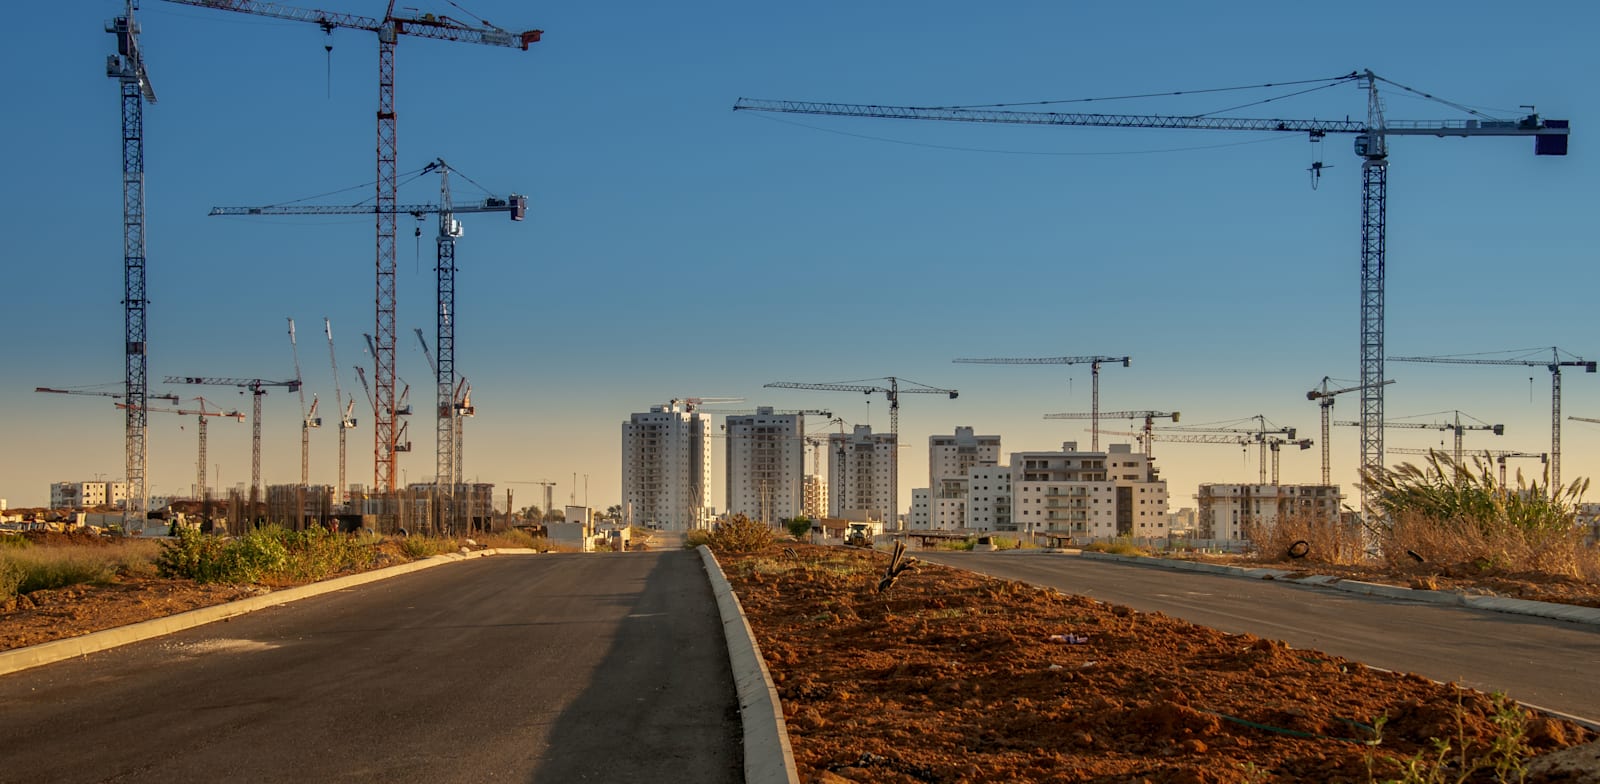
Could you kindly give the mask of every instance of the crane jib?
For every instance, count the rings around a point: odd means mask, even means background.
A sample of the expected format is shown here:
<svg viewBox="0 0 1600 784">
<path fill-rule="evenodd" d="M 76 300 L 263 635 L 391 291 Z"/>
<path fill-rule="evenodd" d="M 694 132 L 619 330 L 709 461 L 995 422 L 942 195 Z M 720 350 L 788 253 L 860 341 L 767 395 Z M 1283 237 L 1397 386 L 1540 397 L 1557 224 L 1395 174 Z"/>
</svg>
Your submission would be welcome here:
<svg viewBox="0 0 1600 784">
<path fill-rule="evenodd" d="M 931 120 L 978 123 L 1182 129 L 1304 132 L 1317 135 L 1331 133 L 1397 136 L 1535 136 L 1535 155 L 1566 155 L 1570 124 L 1568 120 L 1546 120 L 1533 115 L 1517 120 L 1387 121 L 1377 131 L 1364 121 L 1300 119 L 1207 117 L 1194 116 L 1035 112 L 989 109 L 962 109 L 871 105 L 739 98 L 733 108 L 737 110 L 893 119 Z"/>
</svg>

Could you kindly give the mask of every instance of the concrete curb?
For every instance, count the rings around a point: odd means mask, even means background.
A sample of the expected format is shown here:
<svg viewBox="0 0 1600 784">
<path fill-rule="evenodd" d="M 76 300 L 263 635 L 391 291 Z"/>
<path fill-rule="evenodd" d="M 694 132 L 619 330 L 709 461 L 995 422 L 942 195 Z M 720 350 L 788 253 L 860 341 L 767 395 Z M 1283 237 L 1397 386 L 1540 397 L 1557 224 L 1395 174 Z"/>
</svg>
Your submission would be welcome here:
<svg viewBox="0 0 1600 784">
<path fill-rule="evenodd" d="M 744 734 L 744 779 L 747 784 L 799 784 L 799 779 L 786 729 L 780 700 L 738 599 L 709 548 L 702 544 L 698 548 L 720 612 L 738 699 Z"/>
<path fill-rule="evenodd" d="M 1286 570 L 1256 567 L 1243 567 L 1159 558 L 1083 552 L 1080 557 L 1153 567 L 1210 573 L 1253 579 L 1269 579 L 1288 583 L 1327 588 L 1358 594 L 1444 605 L 1464 606 L 1475 609 L 1548 618 L 1575 623 L 1600 626 L 1600 608 L 1535 601 L 1504 597 L 1465 594 L 1455 591 L 1422 589 L 1345 579 L 1329 575 L 1308 575 Z"/>
<path fill-rule="evenodd" d="M 216 605 L 71 638 L 0 652 L 0 676 L 161 636 L 255 611 L 416 571 L 472 558 L 503 554 L 513 555 L 536 554 L 535 549 L 505 548 L 439 555 L 416 561 L 281 590 L 232 602 Z"/>
</svg>

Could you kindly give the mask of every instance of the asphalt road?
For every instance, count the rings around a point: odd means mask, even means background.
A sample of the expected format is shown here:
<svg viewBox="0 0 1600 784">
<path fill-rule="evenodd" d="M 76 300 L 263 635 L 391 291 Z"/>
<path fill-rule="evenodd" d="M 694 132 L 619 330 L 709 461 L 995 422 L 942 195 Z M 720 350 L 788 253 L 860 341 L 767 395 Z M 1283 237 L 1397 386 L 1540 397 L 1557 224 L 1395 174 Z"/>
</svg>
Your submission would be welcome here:
<svg viewBox="0 0 1600 784">
<path fill-rule="evenodd" d="M 1354 595 L 1330 589 L 1095 560 L 1064 554 L 1024 553 L 960 553 L 923 551 L 917 557 L 1002 578 L 1023 581 L 1146 611 L 1156 611 L 1230 633 L 1248 633 L 1284 641 L 1297 648 L 1322 651 L 1386 669 L 1415 673 L 1439 681 L 1454 682 L 1483 691 L 1502 692 L 1524 703 L 1600 722 L 1600 627 L 1458 607 Z"/>
<path fill-rule="evenodd" d="M 90 656 L 0 677 L 0 782 L 429 782 L 515 781 L 536 784 L 633 781 L 742 782 L 741 726 L 721 623 L 698 555 L 681 550 L 639 553 L 506 556 L 472 559 L 312 598 Z"/>
</svg>

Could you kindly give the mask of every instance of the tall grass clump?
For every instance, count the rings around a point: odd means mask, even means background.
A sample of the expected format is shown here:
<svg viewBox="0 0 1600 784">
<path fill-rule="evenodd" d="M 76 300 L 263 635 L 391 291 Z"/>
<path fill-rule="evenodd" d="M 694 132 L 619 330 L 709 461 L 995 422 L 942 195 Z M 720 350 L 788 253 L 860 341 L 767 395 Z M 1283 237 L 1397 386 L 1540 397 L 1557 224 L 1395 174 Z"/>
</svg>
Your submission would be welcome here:
<svg viewBox="0 0 1600 784">
<path fill-rule="evenodd" d="M 1296 512 L 1279 518 L 1271 525 L 1252 524 L 1246 528 L 1245 535 L 1260 560 L 1271 562 L 1295 561 L 1331 565 L 1353 565 L 1364 561 L 1366 557 L 1361 526 L 1338 519 L 1330 519 L 1328 515 L 1308 512 Z"/>
<path fill-rule="evenodd" d="M 102 584 L 113 582 L 118 576 L 139 576 L 151 573 L 156 547 L 155 543 L 131 541 L 101 545 L 40 545 L 31 543 L 19 537 L 21 544 L 0 545 L 0 601 L 35 591 L 61 588 L 81 584 Z"/>
<path fill-rule="evenodd" d="M 764 523 L 751 520 L 746 515 L 736 514 L 721 523 L 711 532 L 707 544 L 714 551 L 721 553 L 749 553 L 762 551 L 775 543 L 776 537 L 772 528 Z"/>
<path fill-rule="evenodd" d="M 415 560 L 453 552 L 458 548 L 458 544 L 452 539 L 428 535 L 412 535 L 401 538 L 399 542 L 401 551 L 407 558 Z"/>
<path fill-rule="evenodd" d="M 1489 455 L 1475 456 L 1471 466 L 1455 462 L 1441 452 L 1432 452 L 1421 466 L 1406 463 L 1395 467 L 1362 471 L 1362 486 L 1375 500 L 1380 519 L 1371 529 L 1384 561 L 1397 568 L 1469 567 L 1478 572 L 1536 571 L 1590 580 L 1600 579 L 1600 563 L 1593 548 L 1584 544 L 1584 533 L 1576 524 L 1576 510 L 1590 482 L 1583 478 L 1553 489 L 1547 481 L 1526 480 L 1519 470 L 1514 487 L 1498 482 Z"/>
</svg>

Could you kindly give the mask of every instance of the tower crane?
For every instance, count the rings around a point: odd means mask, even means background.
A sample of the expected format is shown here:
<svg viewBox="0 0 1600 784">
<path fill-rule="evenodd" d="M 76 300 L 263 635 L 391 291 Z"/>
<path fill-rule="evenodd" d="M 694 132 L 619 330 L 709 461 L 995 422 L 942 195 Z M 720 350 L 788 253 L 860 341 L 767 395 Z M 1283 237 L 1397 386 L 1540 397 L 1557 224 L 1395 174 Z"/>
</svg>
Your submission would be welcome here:
<svg viewBox="0 0 1600 784">
<path fill-rule="evenodd" d="M 309 430 L 321 427 L 321 420 L 316 414 L 318 404 L 315 394 L 309 411 L 306 407 L 302 376 L 299 362 L 294 319 L 287 318 L 295 371 L 295 390 L 298 394 L 302 417 L 301 450 L 301 477 L 296 493 L 296 507 L 294 526 L 297 530 L 304 527 L 306 491 L 309 483 Z"/>
<path fill-rule="evenodd" d="M 436 385 L 436 483 L 442 492 L 454 493 L 451 468 L 462 461 L 455 453 L 462 421 L 448 412 L 458 406 L 455 361 L 456 268 L 455 263 L 455 245 L 464 232 L 456 214 L 506 212 L 512 221 L 519 222 L 526 218 L 527 197 L 514 193 L 506 197 L 490 196 L 478 202 L 456 206 L 453 202 L 449 185 L 450 166 L 442 159 L 437 159 L 421 169 L 419 175 L 438 172 L 440 176 L 440 201 L 436 204 L 392 205 L 384 209 L 374 205 L 313 205 L 293 204 L 250 207 L 212 207 L 211 216 L 337 215 L 374 214 L 386 211 L 390 214 L 411 214 L 419 220 L 426 214 L 438 215 L 436 339 L 438 353 L 437 362 L 423 345 Z M 382 348 L 369 338 L 374 357 L 380 356 Z M 416 334 L 422 340 L 422 333 L 419 327 Z"/>
<path fill-rule="evenodd" d="M 127 487 L 123 512 L 124 531 L 136 520 L 142 525 L 146 517 L 148 498 L 146 479 L 147 443 L 147 323 L 144 167 L 143 104 L 157 102 L 138 43 L 140 28 L 134 13 L 139 7 L 139 0 L 125 0 L 125 13 L 107 23 L 104 30 L 117 38 L 117 53 L 106 57 L 106 75 L 120 84 L 124 278 L 124 397 L 128 404 L 125 410 L 125 467 Z"/>
<path fill-rule="evenodd" d="M 261 423 L 262 401 L 269 387 L 282 387 L 298 392 L 301 386 L 298 379 L 279 381 L 268 381 L 257 378 L 238 378 L 191 376 L 167 376 L 164 383 L 176 383 L 239 387 L 241 395 L 247 391 L 252 395 L 252 478 L 250 502 L 253 516 L 261 499 Z"/>
<path fill-rule="evenodd" d="M 1123 367 L 1129 367 L 1132 358 L 1125 356 L 1120 357 L 1108 356 L 1069 356 L 1065 357 L 1024 358 L 958 358 L 952 361 L 959 363 L 990 364 L 1058 364 L 1067 365 L 1087 363 L 1091 365 L 1092 386 L 1091 403 L 1091 450 L 1099 452 L 1099 379 L 1100 369 L 1103 362 L 1120 362 Z"/>
<path fill-rule="evenodd" d="M 1499 483 L 1503 492 L 1506 487 L 1506 463 L 1509 458 L 1537 458 L 1544 464 L 1549 465 L 1549 453 L 1533 453 L 1513 451 L 1484 450 L 1483 454 L 1494 459 L 1497 464 L 1499 473 Z M 1431 455 L 1440 453 L 1438 449 L 1428 448 L 1396 448 L 1389 451 L 1399 454 L 1416 455 Z"/>
<path fill-rule="evenodd" d="M 336 406 L 345 406 L 339 423 L 338 470 L 338 479 L 334 491 L 332 502 L 336 508 L 343 504 L 346 478 L 346 439 L 347 431 L 356 427 L 357 421 L 353 416 L 354 398 L 352 394 L 346 404 L 339 380 L 339 374 L 330 320 L 324 317 L 325 333 L 327 337 L 331 368 L 335 382 Z"/>
<path fill-rule="evenodd" d="M 1298 446 L 1302 450 L 1310 448 L 1313 444 L 1312 439 L 1287 439 L 1270 433 L 1264 434 L 1247 431 L 1222 431 L 1214 433 L 1172 433 L 1156 430 L 1151 432 L 1131 431 L 1105 431 L 1106 435 L 1135 437 L 1143 442 L 1158 441 L 1173 443 L 1225 444 L 1248 447 L 1254 444 L 1261 447 L 1261 484 L 1268 484 L 1266 453 L 1271 452 L 1271 485 L 1279 485 L 1279 466 L 1278 455 L 1280 447 L 1286 444 Z"/>
<path fill-rule="evenodd" d="M 819 416 L 831 419 L 833 415 L 830 411 L 814 409 L 772 409 L 766 413 L 777 415 Z M 702 413 L 731 416 L 755 415 L 764 412 L 759 409 L 745 409 L 735 410 L 713 409 L 701 409 Z"/>
<path fill-rule="evenodd" d="M 197 500 L 206 495 L 208 485 L 207 428 L 208 417 L 228 417 L 240 422 L 244 421 L 245 415 L 238 410 L 226 411 L 207 411 L 206 407 L 209 402 L 202 395 L 192 398 L 200 404 L 195 410 L 152 407 L 147 411 L 154 412 L 197 416 L 198 444 L 196 485 L 195 490 Z M 127 408 L 127 403 L 116 403 L 116 408 Z"/>
<path fill-rule="evenodd" d="M 438 427 L 436 431 L 436 461 L 435 484 L 437 490 L 446 500 L 447 506 L 452 510 L 450 522 L 454 526 L 455 494 L 461 489 L 463 478 L 464 448 L 464 418 L 476 414 L 470 399 L 470 384 L 464 376 L 438 401 Z M 444 377 L 431 352 L 421 328 L 414 328 L 426 360 L 437 377 Z"/>
<path fill-rule="evenodd" d="M 950 400 L 959 396 L 958 390 L 937 388 L 895 377 L 885 377 L 881 379 L 866 379 L 862 381 L 887 381 L 889 386 L 856 382 L 831 382 L 821 383 L 787 382 L 783 381 L 767 383 L 763 387 L 831 391 L 860 392 L 869 395 L 877 393 L 885 394 L 890 406 L 891 431 L 896 447 L 891 456 L 890 471 L 891 507 L 889 511 L 889 523 L 898 527 L 898 499 L 899 495 L 898 474 L 898 434 L 899 396 L 903 393 L 932 394 L 946 394 Z M 904 389 L 900 386 L 902 382 L 915 385 Z"/>
<path fill-rule="evenodd" d="M 1262 414 L 1247 418 L 1255 421 L 1256 427 L 1252 429 L 1202 426 L 1190 427 L 1172 427 L 1155 430 L 1162 433 L 1188 433 L 1230 435 L 1237 434 L 1245 437 L 1247 443 L 1257 444 L 1260 448 L 1260 462 L 1261 484 L 1267 484 L 1267 451 L 1272 448 L 1272 436 L 1282 436 L 1280 443 L 1292 442 L 1305 449 L 1311 445 L 1310 440 L 1296 439 L 1297 429 L 1273 425 Z M 1158 440 L 1174 440 L 1161 436 Z"/>
<path fill-rule="evenodd" d="M 127 397 L 126 393 L 118 393 L 88 390 L 77 390 L 46 387 L 36 387 L 35 392 L 60 394 L 101 396 L 122 399 Z M 168 393 L 159 395 L 147 395 L 146 400 L 164 400 L 173 403 L 178 403 L 180 399 L 177 395 Z M 118 408 L 126 408 L 126 406 L 118 406 Z"/>
<path fill-rule="evenodd" d="M 1329 81 L 1360 83 L 1367 93 L 1367 120 L 1304 120 L 1232 118 L 1209 115 L 1124 115 L 1054 112 L 1030 112 L 991 108 L 885 106 L 740 98 L 732 108 L 739 110 L 876 118 L 1010 124 L 1306 133 L 1315 141 L 1331 133 L 1354 134 L 1356 155 L 1362 159 L 1363 188 L 1360 259 L 1361 279 L 1360 322 L 1361 466 L 1375 471 L 1383 466 L 1383 386 L 1377 382 L 1384 378 L 1384 288 L 1386 257 L 1386 192 L 1389 136 L 1473 137 L 1488 136 L 1534 136 L 1536 155 L 1567 155 L 1569 121 L 1545 119 L 1534 113 L 1518 119 L 1497 119 L 1469 109 L 1477 118 L 1469 120 L 1406 122 L 1386 120 L 1378 86 L 1380 82 L 1425 97 L 1432 97 L 1364 70 Z"/>
<path fill-rule="evenodd" d="M 1463 425 L 1461 420 L 1462 412 L 1456 410 L 1454 414 L 1454 423 L 1430 423 L 1389 421 L 1384 427 L 1393 428 L 1420 429 L 1454 432 L 1454 444 L 1453 457 L 1456 464 L 1460 466 L 1463 460 L 1463 436 L 1465 431 L 1485 431 L 1497 436 L 1504 435 L 1504 424 L 1495 424 Z M 1341 426 L 1359 426 L 1359 422 L 1349 421 L 1341 421 L 1334 423 Z"/>
<path fill-rule="evenodd" d="M 1180 412 L 1165 412 L 1144 410 L 1140 411 L 1093 412 L 1085 414 L 1080 412 L 1048 414 L 1044 415 L 1044 419 L 1091 419 L 1096 424 L 1092 425 L 1097 431 L 1099 418 L 1103 417 L 1133 419 L 1144 419 L 1142 443 L 1147 458 L 1151 455 L 1151 440 L 1150 436 L 1153 426 L 1153 421 L 1158 418 L 1169 419 L 1175 423 L 1180 421 Z M 1099 452 L 1096 439 L 1096 443 L 1091 450 Z"/>
<path fill-rule="evenodd" d="M 1586 361 L 1552 346 L 1550 360 L 1506 359 L 1491 359 L 1462 356 L 1413 356 L 1392 358 L 1398 362 L 1438 363 L 1483 365 L 1504 365 L 1530 367 L 1546 367 L 1551 374 L 1552 391 L 1551 418 L 1550 485 L 1553 493 L 1560 485 L 1561 437 L 1561 367 L 1582 367 L 1586 373 L 1594 373 L 1598 370 L 1596 361 Z M 1571 359 L 1562 359 L 1564 352 Z M 1539 348 L 1527 351 L 1543 351 Z"/>
<path fill-rule="evenodd" d="M 376 312 L 374 467 L 374 485 L 380 497 L 392 491 L 397 471 L 395 454 L 403 434 L 397 427 L 396 369 L 395 360 L 396 336 L 396 212 L 397 116 L 395 98 L 395 53 L 400 36 L 405 35 L 448 41 L 527 49 L 530 44 L 540 40 L 543 32 L 537 29 L 514 33 L 480 20 L 473 25 L 441 15 L 412 13 L 395 16 L 394 0 L 390 0 L 382 19 L 246 0 L 166 0 L 173 3 L 317 24 L 328 36 L 336 28 L 357 29 L 377 33 L 379 102 L 377 114 L 376 181 Z"/>
<path fill-rule="evenodd" d="M 1329 385 L 1330 377 L 1325 376 L 1319 388 L 1308 391 L 1306 399 L 1318 401 L 1321 416 L 1322 472 L 1322 486 L 1331 486 L 1330 455 L 1330 420 L 1335 396 L 1364 389 L 1360 385 L 1330 390 Z M 1393 380 L 1385 380 L 1378 383 L 1382 385 L 1393 384 Z"/>
</svg>

